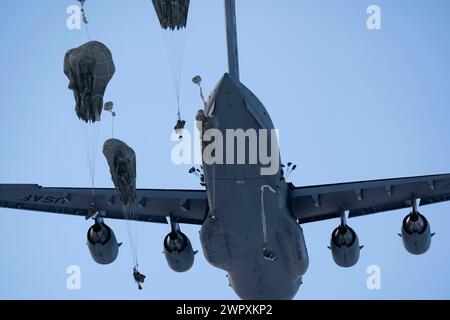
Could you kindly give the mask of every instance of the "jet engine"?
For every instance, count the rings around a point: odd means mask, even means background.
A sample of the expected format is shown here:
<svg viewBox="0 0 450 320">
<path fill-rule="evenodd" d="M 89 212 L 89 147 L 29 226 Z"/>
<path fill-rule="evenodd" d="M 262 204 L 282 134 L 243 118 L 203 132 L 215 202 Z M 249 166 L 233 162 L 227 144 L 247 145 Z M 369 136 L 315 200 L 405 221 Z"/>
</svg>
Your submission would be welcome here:
<svg viewBox="0 0 450 320">
<path fill-rule="evenodd" d="M 409 253 L 417 255 L 423 254 L 430 248 L 431 242 L 431 237 L 435 234 L 432 234 L 430 230 L 430 226 L 426 218 L 417 211 L 413 210 L 412 212 L 403 219 L 400 236 L 402 237 L 404 247 Z"/>
<path fill-rule="evenodd" d="M 100 264 L 109 264 L 115 261 L 118 255 L 118 250 L 121 244 L 117 242 L 115 235 L 111 228 L 104 223 L 105 222 L 96 221 L 94 225 L 90 227 L 87 233 L 87 244 L 91 255 L 94 261 Z"/>
<path fill-rule="evenodd" d="M 178 230 L 169 233 L 164 239 L 164 253 L 168 264 L 171 269 L 177 272 L 183 272 L 187 271 L 192 267 L 194 260 L 194 255 L 197 253 L 193 251 L 191 243 L 189 239 L 185 234 Z"/>
<path fill-rule="evenodd" d="M 333 230 L 331 237 L 330 244 L 330 248 L 334 262 L 339 266 L 344 267 L 352 267 L 358 262 L 360 254 L 360 249 L 363 248 L 359 246 L 359 240 L 357 235 L 354 230 L 345 224 L 341 224 L 340 226 Z"/>
</svg>

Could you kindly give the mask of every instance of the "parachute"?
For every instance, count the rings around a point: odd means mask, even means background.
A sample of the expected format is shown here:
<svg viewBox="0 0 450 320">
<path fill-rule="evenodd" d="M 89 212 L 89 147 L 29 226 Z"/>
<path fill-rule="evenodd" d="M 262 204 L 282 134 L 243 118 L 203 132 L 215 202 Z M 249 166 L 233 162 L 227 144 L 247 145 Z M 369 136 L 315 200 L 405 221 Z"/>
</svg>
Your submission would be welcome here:
<svg viewBox="0 0 450 320">
<path fill-rule="evenodd" d="M 130 241 L 132 254 L 134 262 L 133 273 L 134 280 L 141 291 L 142 285 L 146 276 L 139 272 L 138 258 L 137 231 L 137 226 L 131 223 L 135 218 L 134 204 L 136 199 L 136 156 L 134 150 L 121 140 L 112 138 L 105 141 L 103 148 L 103 153 L 108 163 L 112 179 L 116 189 L 118 191 L 122 205 L 123 214 L 127 224 L 128 233 Z M 112 105 L 108 105 L 107 108 L 112 107 Z"/>
<path fill-rule="evenodd" d="M 81 46 L 67 51 L 64 60 L 64 72 L 69 80 L 69 89 L 73 90 L 76 103 L 75 109 L 78 118 L 86 122 L 93 122 L 100 121 L 103 104 L 103 96 L 107 86 L 115 71 L 115 67 L 110 50 L 103 44 L 97 41 L 91 41 Z"/>
<path fill-rule="evenodd" d="M 152 0 L 156 12 L 160 23 L 162 28 L 171 30 L 185 28 L 187 22 L 188 12 L 190 0 Z"/>
<path fill-rule="evenodd" d="M 184 45 L 186 34 L 186 29 L 190 0 L 152 0 L 153 5 L 163 31 L 163 36 L 166 43 L 167 51 L 172 74 L 172 78 L 176 96 L 177 108 L 177 121 L 174 129 L 179 136 L 180 140 L 182 137 L 182 131 L 185 125 L 185 121 L 181 118 L 180 103 L 181 79 L 183 64 Z"/>
<path fill-rule="evenodd" d="M 134 203 L 136 198 L 136 156 L 134 150 L 125 143 L 117 139 L 112 138 L 105 141 L 103 148 L 103 153 L 108 163 L 112 179 L 116 189 L 124 206 L 130 205 Z"/>
<path fill-rule="evenodd" d="M 87 143 L 87 152 L 92 185 L 92 201 L 86 219 L 93 217 L 96 213 L 94 179 L 95 181 L 95 163 L 97 152 L 97 143 L 102 110 L 112 114 L 112 136 L 114 136 L 114 119 L 116 113 L 113 109 L 113 102 L 109 101 L 103 105 L 103 97 L 107 86 L 115 72 L 115 67 L 110 50 L 103 44 L 97 41 L 90 41 L 90 35 L 87 25 L 88 23 L 84 8 L 85 0 L 79 0 L 84 24 L 89 41 L 81 46 L 67 51 L 64 60 L 64 72 L 69 80 L 69 87 L 73 92 L 76 104 L 75 110 L 86 135 Z M 137 226 L 129 220 L 135 220 L 136 180 L 136 158 L 134 150 L 120 140 L 112 138 L 104 142 L 103 153 L 107 160 L 113 182 L 122 202 L 123 215 L 126 221 L 134 264 L 133 271 L 133 277 L 140 290 L 146 276 L 139 272 L 138 267 Z"/>
</svg>

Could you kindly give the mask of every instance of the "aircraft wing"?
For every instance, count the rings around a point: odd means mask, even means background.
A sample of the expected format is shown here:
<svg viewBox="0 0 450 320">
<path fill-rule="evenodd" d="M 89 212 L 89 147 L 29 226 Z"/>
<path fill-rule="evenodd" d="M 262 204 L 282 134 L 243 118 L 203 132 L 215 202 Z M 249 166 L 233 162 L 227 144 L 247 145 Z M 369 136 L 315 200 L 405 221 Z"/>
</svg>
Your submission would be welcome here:
<svg viewBox="0 0 450 320">
<path fill-rule="evenodd" d="M 96 188 L 92 197 L 92 188 L 60 188 L 44 187 L 34 184 L 0 184 L 0 207 L 36 211 L 83 216 L 87 216 L 93 202 L 100 215 L 106 218 L 123 219 L 122 206 L 120 199 L 113 188 Z M 171 190 L 149 189 L 137 189 L 137 203 L 134 207 L 136 221 L 167 223 L 167 217 L 172 216 L 178 223 L 202 224 L 207 214 L 207 202 L 205 190 Z"/>
<path fill-rule="evenodd" d="M 344 183 L 301 187 L 291 186 L 289 202 L 293 213 L 300 223 L 306 223 L 340 217 L 342 210 L 349 210 L 349 218 L 381 212 L 411 207 L 413 199 L 420 200 L 419 206 L 450 200 L 450 174 L 435 175 L 403 178 Z"/>
</svg>

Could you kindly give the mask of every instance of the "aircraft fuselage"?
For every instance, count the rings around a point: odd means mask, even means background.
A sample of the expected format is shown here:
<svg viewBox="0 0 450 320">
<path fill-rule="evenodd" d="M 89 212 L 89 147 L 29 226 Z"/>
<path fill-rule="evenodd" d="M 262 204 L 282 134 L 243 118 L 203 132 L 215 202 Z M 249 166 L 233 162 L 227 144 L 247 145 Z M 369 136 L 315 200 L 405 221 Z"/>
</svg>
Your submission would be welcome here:
<svg viewBox="0 0 450 320">
<path fill-rule="evenodd" d="M 209 263 L 227 272 L 230 285 L 242 299 L 292 299 L 298 291 L 302 277 L 308 266 L 308 256 L 302 229 L 292 215 L 287 203 L 288 187 L 280 172 L 278 144 L 274 148 L 273 143 L 276 139 L 272 122 L 264 106 L 244 85 L 225 74 L 212 93 L 204 111 L 206 119 L 203 123 L 203 163 L 209 208 L 209 214 L 201 229 L 201 241 L 205 257 Z M 227 142 L 223 141 L 222 146 L 211 153 L 218 160 L 214 162 L 206 157 L 207 146 L 218 139 L 209 137 L 211 142 L 205 142 L 205 131 L 213 128 L 226 139 L 227 130 L 238 130 L 257 133 L 265 131 L 268 136 L 256 134 L 258 155 L 262 149 L 262 143 L 267 143 L 270 152 L 275 152 L 275 170 L 267 170 L 274 163 L 268 164 L 258 156 L 256 161 L 252 155 L 251 136 L 247 136 L 245 148 L 245 164 L 239 158 L 239 147 L 234 143 L 234 149 L 226 148 Z"/>
</svg>

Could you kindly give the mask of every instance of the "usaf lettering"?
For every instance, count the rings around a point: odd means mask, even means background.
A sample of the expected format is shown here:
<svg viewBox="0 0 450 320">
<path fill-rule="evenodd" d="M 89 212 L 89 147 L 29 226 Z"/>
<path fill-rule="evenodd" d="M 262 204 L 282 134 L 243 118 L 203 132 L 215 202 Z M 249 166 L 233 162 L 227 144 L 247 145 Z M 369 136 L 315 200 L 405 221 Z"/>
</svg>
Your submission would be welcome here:
<svg viewBox="0 0 450 320">
<path fill-rule="evenodd" d="M 48 203 L 59 204 L 64 204 L 66 201 L 63 197 L 47 196 L 30 195 L 26 196 L 22 197 L 24 198 L 18 199 L 18 201 L 25 202 L 38 202 L 45 203 L 50 204 Z"/>
</svg>

